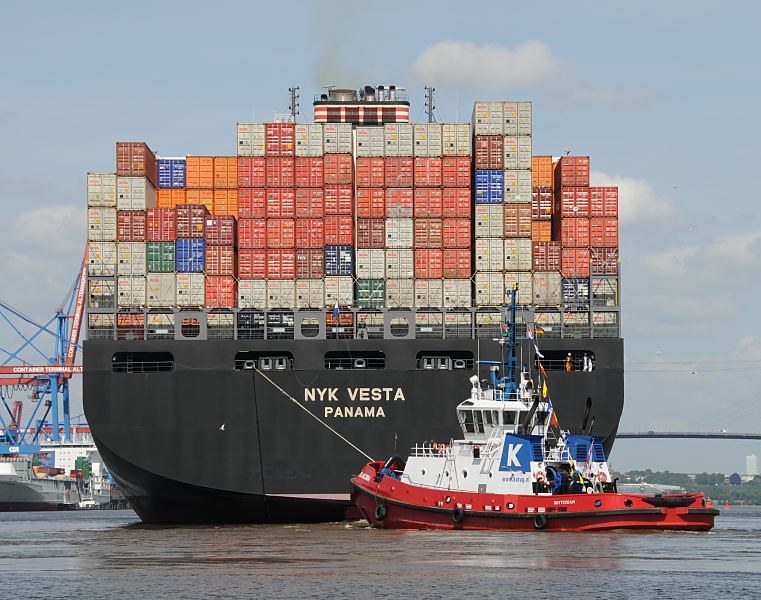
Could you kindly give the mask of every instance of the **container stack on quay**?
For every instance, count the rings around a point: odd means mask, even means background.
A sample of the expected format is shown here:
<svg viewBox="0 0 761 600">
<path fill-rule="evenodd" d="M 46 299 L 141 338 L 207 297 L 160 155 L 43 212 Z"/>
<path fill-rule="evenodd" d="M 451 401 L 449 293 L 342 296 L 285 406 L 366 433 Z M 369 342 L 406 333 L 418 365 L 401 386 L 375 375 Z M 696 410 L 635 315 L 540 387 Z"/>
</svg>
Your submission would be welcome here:
<svg viewBox="0 0 761 600">
<path fill-rule="evenodd" d="M 371 127 L 346 123 L 238 123 L 236 156 L 157 157 L 143 142 L 117 142 L 116 173 L 89 173 L 87 183 L 89 264 L 88 269 L 88 330 L 130 339 L 171 336 L 175 325 L 200 327 L 192 312 L 204 310 L 208 328 L 224 336 L 245 324 L 240 319 L 267 319 L 267 326 L 293 325 L 293 310 L 324 310 L 327 325 L 335 326 L 332 308 L 337 304 L 342 310 L 338 320 L 362 320 L 366 326 L 383 324 L 375 309 L 415 308 L 418 325 L 441 326 L 441 318 L 469 321 L 472 306 L 479 325 L 491 325 L 500 313 L 487 309 L 505 304 L 508 290 L 517 284 L 519 303 L 533 306 L 546 335 L 591 335 L 590 323 L 611 328 L 610 335 L 618 335 L 618 271 L 617 188 L 589 187 L 589 157 L 532 156 L 531 102 L 477 102 L 471 123 L 388 123 Z"/>
</svg>

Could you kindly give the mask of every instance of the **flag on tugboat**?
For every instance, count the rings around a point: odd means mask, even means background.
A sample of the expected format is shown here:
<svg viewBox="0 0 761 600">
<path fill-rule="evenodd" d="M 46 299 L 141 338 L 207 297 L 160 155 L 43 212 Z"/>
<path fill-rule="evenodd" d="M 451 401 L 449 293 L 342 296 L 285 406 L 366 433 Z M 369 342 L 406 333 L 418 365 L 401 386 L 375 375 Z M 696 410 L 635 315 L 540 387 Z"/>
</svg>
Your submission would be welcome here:
<svg viewBox="0 0 761 600">
<path fill-rule="evenodd" d="M 548 390 L 546 382 L 546 380 L 544 380 L 542 386 L 542 397 L 546 399 L 548 395 Z"/>
<path fill-rule="evenodd" d="M 503 321 L 500 325 L 500 330 L 502 335 L 506 337 L 509 335 L 509 327 L 507 323 Z"/>
<path fill-rule="evenodd" d="M 526 328 L 527 333 L 527 337 L 532 340 L 534 339 L 534 334 L 532 326 L 529 323 Z"/>
</svg>

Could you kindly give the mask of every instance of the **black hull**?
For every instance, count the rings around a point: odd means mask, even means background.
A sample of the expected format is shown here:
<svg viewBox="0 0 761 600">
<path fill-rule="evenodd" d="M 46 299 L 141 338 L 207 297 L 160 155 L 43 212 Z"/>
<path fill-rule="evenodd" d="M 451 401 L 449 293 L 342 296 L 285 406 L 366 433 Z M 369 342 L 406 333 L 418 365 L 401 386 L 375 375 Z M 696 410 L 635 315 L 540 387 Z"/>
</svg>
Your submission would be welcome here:
<svg viewBox="0 0 761 600">
<path fill-rule="evenodd" d="M 268 375 L 307 408 L 374 459 L 406 453 L 411 446 L 425 440 L 445 441 L 459 434 L 454 407 L 469 395 L 471 370 L 429 371 L 415 370 L 417 353 L 439 350 L 479 351 L 475 339 L 452 340 L 176 341 L 87 341 L 84 354 L 84 407 L 101 455 L 135 510 L 145 522 L 309 522 L 338 520 L 356 514 L 351 510 L 349 478 L 360 470 L 368 460 L 298 407 L 253 371 L 236 371 L 234 358 L 237 351 L 291 352 L 296 370 L 270 371 Z M 593 373 L 549 371 L 553 401 L 562 427 L 578 432 L 591 397 L 590 423 L 594 418 L 594 435 L 603 437 L 606 451 L 610 452 L 623 408 L 623 341 L 619 339 L 543 340 L 542 350 L 590 350 L 597 358 Z M 111 364 L 114 352 L 172 352 L 176 369 L 166 373 L 113 373 Z M 385 370 L 325 370 L 322 363 L 325 351 L 382 350 L 387 357 Z M 356 395 L 352 401 L 348 388 L 390 388 L 392 392 L 378 392 L 380 399 Z M 305 388 L 335 389 L 334 400 L 327 391 L 323 400 L 305 398 Z M 497 346 L 489 341 L 482 343 L 480 359 L 498 359 L 488 347 Z"/>
</svg>

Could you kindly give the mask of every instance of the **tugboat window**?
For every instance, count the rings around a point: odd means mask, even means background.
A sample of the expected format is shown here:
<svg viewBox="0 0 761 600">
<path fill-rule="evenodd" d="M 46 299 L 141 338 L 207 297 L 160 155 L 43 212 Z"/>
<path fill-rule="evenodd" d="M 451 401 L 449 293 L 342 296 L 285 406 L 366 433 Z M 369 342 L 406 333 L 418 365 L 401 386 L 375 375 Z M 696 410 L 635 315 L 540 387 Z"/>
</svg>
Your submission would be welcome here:
<svg viewBox="0 0 761 600">
<path fill-rule="evenodd" d="M 493 424 L 492 419 L 492 415 L 491 411 L 484 411 L 484 418 L 486 425 L 492 426 L 491 425 Z"/>
<path fill-rule="evenodd" d="M 466 433 L 475 433 L 475 429 L 473 417 L 473 411 L 468 409 L 460 410 L 458 415 L 460 423 Z"/>
<path fill-rule="evenodd" d="M 484 433 L 483 419 L 481 411 L 473 411 L 475 427 L 476 429 L 476 433 Z"/>
</svg>

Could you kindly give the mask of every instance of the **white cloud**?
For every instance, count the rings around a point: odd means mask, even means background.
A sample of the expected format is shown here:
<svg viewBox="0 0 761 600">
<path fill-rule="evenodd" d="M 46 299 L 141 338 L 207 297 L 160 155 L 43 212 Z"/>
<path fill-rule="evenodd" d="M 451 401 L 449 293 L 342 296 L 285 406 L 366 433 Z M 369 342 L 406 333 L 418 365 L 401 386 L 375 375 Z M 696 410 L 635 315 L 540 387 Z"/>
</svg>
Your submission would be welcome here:
<svg viewBox="0 0 761 600">
<path fill-rule="evenodd" d="M 590 176 L 590 183 L 594 186 L 619 186 L 619 216 L 622 226 L 655 224 L 673 221 L 678 212 L 676 205 L 670 196 L 658 192 L 651 184 L 644 180 L 616 175 L 612 176 L 600 171 L 591 171 Z"/>
<path fill-rule="evenodd" d="M 734 357 L 745 361 L 761 361 L 761 337 L 749 335 L 740 338 L 733 354 Z"/>
</svg>

